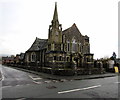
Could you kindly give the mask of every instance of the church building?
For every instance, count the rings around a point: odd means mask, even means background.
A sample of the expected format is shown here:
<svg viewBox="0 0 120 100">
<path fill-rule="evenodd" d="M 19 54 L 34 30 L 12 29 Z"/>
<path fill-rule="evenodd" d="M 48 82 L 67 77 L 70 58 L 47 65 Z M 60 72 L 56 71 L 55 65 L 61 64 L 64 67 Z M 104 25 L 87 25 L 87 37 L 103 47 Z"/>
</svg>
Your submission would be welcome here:
<svg viewBox="0 0 120 100">
<path fill-rule="evenodd" d="M 75 73 L 79 70 L 80 74 L 91 73 L 91 69 L 94 68 L 93 59 L 93 54 L 90 53 L 90 45 L 89 38 L 87 35 L 83 36 L 77 27 L 75 23 L 72 26 L 65 30 L 62 30 L 62 24 L 59 23 L 57 8 L 57 3 L 55 3 L 55 7 L 52 22 L 51 20 L 51 25 L 49 25 L 48 34 L 48 39 L 41 39 L 36 37 L 35 41 L 34 42 L 30 48 L 25 52 L 25 59 L 24 61 L 27 66 L 29 66 L 34 69 L 41 70 L 44 72 L 49 72 L 53 74 L 65 74 L 68 72 Z"/>
</svg>

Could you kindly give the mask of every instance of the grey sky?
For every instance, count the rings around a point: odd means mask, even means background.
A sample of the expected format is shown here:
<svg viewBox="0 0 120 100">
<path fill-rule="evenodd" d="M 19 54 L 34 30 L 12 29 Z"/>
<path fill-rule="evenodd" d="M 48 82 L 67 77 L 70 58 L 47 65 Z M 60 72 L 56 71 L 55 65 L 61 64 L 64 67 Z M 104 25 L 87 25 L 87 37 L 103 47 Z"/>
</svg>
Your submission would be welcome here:
<svg viewBox="0 0 120 100">
<path fill-rule="evenodd" d="M 57 2 L 58 8 L 58 13 L 59 21 L 62 25 L 63 30 L 70 27 L 75 22 L 80 31 L 83 35 L 88 35 L 90 38 L 91 49 L 91 53 L 94 53 L 95 57 L 95 58 L 99 58 L 107 56 L 110 57 L 112 54 L 114 50 L 118 56 L 118 5 L 118 1 L 120 0 L 1 0 L 0 3 L 0 54 L 16 54 L 21 52 L 25 52 L 32 44 L 36 37 L 41 38 L 48 38 L 48 28 L 51 23 L 51 22 L 53 15 L 54 7 L 54 3 Z"/>
</svg>

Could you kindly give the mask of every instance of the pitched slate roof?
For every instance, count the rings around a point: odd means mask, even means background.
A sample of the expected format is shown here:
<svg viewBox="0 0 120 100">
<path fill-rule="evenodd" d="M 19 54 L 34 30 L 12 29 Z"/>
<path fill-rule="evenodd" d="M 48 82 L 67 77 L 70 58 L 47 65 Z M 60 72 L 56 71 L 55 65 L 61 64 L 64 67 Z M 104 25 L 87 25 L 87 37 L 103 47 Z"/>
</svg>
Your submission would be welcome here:
<svg viewBox="0 0 120 100">
<path fill-rule="evenodd" d="M 72 25 L 72 26 L 67 29 L 63 31 L 63 34 L 70 33 L 68 34 L 74 33 L 81 34 L 75 23 Z"/>
<path fill-rule="evenodd" d="M 8 57 L 2 57 L 2 60 L 14 60 L 14 57 L 10 57 L 6 56 Z"/>
<path fill-rule="evenodd" d="M 82 38 L 82 35 L 77 27 L 75 23 L 72 25 L 72 26 L 62 32 L 63 34 L 64 35 L 65 35 L 68 40 L 71 40 L 73 37 L 74 35 L 79 41 L 81 36 Z"/>
<path fill-rule="evenodd" d="M 40 39 L 36 37 L 36 38 L 33 44 L 32 45 L 27 51 L 37 51 L 47 48 L 47 45 L 48 39 Z"/>
</svg>

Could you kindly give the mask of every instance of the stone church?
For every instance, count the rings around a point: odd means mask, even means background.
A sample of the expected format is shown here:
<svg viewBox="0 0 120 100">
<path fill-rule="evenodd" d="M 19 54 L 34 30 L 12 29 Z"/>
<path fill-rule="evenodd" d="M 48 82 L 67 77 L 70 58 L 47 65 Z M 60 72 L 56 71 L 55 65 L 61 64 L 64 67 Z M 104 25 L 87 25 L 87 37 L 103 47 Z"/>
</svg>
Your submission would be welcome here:
<svg viewBox="0 0 120 100">
<path fill-rule="evenodd" d="M 87 35 L 83 36 L 77 27 L 75 23 L 72 26 L 65 30 L 62 30 L 62 24 L 59 23 L 58 16 L 57 7 L 57 3 L 55 3 L 55 7 L 52 22 L 51 20 L 51 25 L 49 25 L 48 34 L 48 39 L 41 39 L 36 37 L 35 41 L 34 42 L 30 48 L 25 52 L 25 63 L 27 66 L 31 66 L 31 68 L 39 70 L 41 70 L 44 72 L 48 72 L 58 74 L 64 74 L 68 72 L 70 72 L 74 73 L 79 70 L 81 74 L 87 73 L 91 73 L 90 70 L 94 67 L 93 60 L 93 54 L 90 53 L 90 47 L 89 38 Z"/>
</svg>

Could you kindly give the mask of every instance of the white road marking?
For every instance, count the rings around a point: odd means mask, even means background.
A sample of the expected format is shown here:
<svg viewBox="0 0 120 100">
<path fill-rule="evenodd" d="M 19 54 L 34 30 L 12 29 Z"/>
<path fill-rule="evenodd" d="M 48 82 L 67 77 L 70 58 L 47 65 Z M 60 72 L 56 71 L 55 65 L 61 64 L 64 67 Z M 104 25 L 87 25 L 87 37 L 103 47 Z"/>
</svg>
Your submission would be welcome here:
<svg viewBox="0 0 120 100">
<path fill-rule="evenodd" d="M 0 81 L 4 81 L 4 78 L 5 80 L 2 70 L 1 72 L 2 76 L 2 80 Z"/>
<path fill-rule="evenodd" d="M 120 82 L 113 82 L 119 84 Z"/>
<path fill-rule="evenodd" d="M 52 82 L 59 82 L 56 80 L 52 80 Z"/>
<path fill-rule="evenodd" d="M 64 82 L 68 80 L 65 79 L 61 79 L 60 81 Z"/>
<path fill-rule="evenodd" d="M 101 85 L 97 85 L 95 86 L 88 87 L 84 88 L 81 88 L 77 89 L 69 90 L 58 92 L 58 94 L 66 93 L 78 91 L 82 90 L 86 90 L 94 88 L 101 87 Z"/>
<path fill-rule="evenodd" d="M 24 86 L 22 85 L 16 85 L 16 87 L 19 86 Z"/>
<path fill-rule="evenodd" d="M 2 80 L 0 81 L 4 81 L 5 77 L 4 79 L 4 75 L 2 75 Z"/>
<path fill-rule="evenodd" d="M 43 78 L 37 77 L 35 77 L 35 78 L 29 75 L 29 77 L 33 80 L 38 80 Z"/>
<path fill-rule="evenodd" d="M 10 86 L 6 86 L 0 87 L 1 88 L 5 88 L 14 87 L 23 86 L 27 85 L 26 86 L 31 84 L 22 84 L 24 85 L 20 85 Z"/>
<path fill-rule="evenodd" d="M 43 81 L 46 83 L 50 83 L 51 81 L 52 80 L 48 81 Z"/>
<path fill-rule="evenodd" d="M 0 87 L 1 88 L 5 88 L 14 87 L 21 86 L 25 86 L 26 85 L 26 86 L 31 84 L 23 84 L 21 85 L 17 84 L 19 85 L 11 86 L 6 86 Z M 38 83 L 37 82 L 37 84 L 38 84 Z"/>
<path fill-rule="evenodd" d="M 40 82 L 32 81 L 37 84 L 41 84 L 41 82 Z"/>
<path fill-rule="evenodd" d="M 25 100 L 27 98 L 21 98 L 19 99 L 15 99 L 18 100 Z"/>
<path fill-rule="evenodd" d="M 13 86 L 2 86 L 4 87 L 0 87 L 3 88 L 8 88 Z"/>
<path fill-rule="evenodd" d="M 37 77 L 39 78 L 34 78 L 34 80 L 38 80 L 43 78 Z"/>
</svg>

